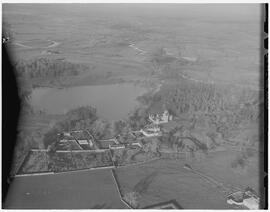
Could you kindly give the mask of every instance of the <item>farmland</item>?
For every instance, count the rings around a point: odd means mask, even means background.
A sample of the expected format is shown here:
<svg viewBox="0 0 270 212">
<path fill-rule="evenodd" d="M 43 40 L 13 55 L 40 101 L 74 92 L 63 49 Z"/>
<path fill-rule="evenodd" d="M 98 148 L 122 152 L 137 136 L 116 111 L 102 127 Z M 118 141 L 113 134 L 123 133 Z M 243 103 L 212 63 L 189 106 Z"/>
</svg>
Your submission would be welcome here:
<svg viewBox="0 0 270 212">
<path fill-rule="evenodd" d="M 236 172 L 230 165 L 231 157 L 237 153 L 225 150 L 225 152 L 210 153 L 205 160 L 200 161 L 170 160 L 158 160 L 141 165 L 116 169 L 116 171 L 121 187 L 123 193 L 136 192 L 140 195 L 137 200 L 140 208 L 153 204 L 174 199 L 185 209 L 233 209 L 226 202 L 225 196 L 220 189 L 191 172 L 183 168 L 185 163 L 189 164 L 196 170 L 198 170 L 204 173 L 227 186 L 238 187 L 242 188 L 248 185 L 253 186 L 257 191 L 259 188 L 258 176 L 253 174 L 258 172 L 257 156 L 253 157 L 247 172 L 243 173 Z"/>
<path fill-rule="evenodd" d="M 28 177 L 19 177 L 15 179 L 9 191 L 8 197 L 5 203 L 5 207 L 11 209 L 87 209 L 91 208 L 95 209 L 104 208 L 127 208 L 120 200 L 110 172 L 109 170 L 97 170 L 95 171 L 84 171 L 79 173 L 69 173 L 53 175 L 48 175 Z"/>
</svg>

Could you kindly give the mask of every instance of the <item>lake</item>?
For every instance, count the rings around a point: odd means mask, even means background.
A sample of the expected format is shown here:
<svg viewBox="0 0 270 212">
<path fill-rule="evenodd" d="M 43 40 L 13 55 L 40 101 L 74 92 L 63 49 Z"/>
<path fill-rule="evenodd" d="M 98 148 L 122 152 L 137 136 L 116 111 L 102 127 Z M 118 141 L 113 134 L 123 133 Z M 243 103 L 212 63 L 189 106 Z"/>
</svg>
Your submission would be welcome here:
<svg viewBox="0 0 270 212">
<path fill-rule="evenodd" d="M 97 111 L 100 117 L 110 120 L 116 120 L 121 119 L 127 116 L 129 112 L 135 108 L 138 104 L 136 98 L 146 92 L 146 88 L 137 85 L 126 83 L 120 84 L 106 85 L 84 86 L 72 87 L 59 89 L 57 88 L 35 88 L 32 93 L 30 100 L 31 105 L 33 106 L 34 110 L 43 110 L 48 113 L 53 114 L 63 114 L 70 110 L 81 106 L 85 106 L 89 105 L 97 108 Z"/>
</svg>

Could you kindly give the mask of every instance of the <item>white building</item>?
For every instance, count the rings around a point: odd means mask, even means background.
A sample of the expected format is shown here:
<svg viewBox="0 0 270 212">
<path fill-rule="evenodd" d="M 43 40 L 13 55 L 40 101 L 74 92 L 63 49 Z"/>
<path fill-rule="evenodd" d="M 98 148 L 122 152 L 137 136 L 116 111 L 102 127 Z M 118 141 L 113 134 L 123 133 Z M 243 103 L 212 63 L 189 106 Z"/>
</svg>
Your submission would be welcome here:
<svg viewBox="0 0 270 212">
<path fill-rule="evenodd" d="M 134 142 L 130 144 L 132 145 L 130 146 L 137 146 L 141 148 L 142 148 L 142 144 L 138 142 Z"/>
<path fill-rule="evenodd" d="M 239 206 L 243 206 L 249 209 L 255 210 L 253 209 L 259 209 L 259 203 L 260 199 L 251 189 L 247 189 L 243 192 L 244 191 L 238 191 L 227 196 L 227 203 L 230 204 L 238 205 Z"/>
<path fill-rule="evenodd" d="M 249 209 L 254 210 L 258 210 L 259 208 L 259 199 L 258 199 L 254 197 L 251 197 L 243 200 L 243 205 L 247 207 Z"/>
<path fill-rule="evenodd" d="M 80 145 L 89 145 L 91 148 L 93 145 L 93 144 L 91 140 L 83 139 L 79 139 L 77 140 Z"/>
<path fill-rule="evenodd" d="M 150 132 L 159 132 L 160 131 L 160 127 L 157 126 L 159 125 L 148 125 L 144 127 L 144 130 L 146 130 Z"/>
<path fill-rule="evenodd" d="M 125 147 L 125 145 L 123 144 L 110 144 L 109 147 L 109 149 L 124 149 Z"/>
<path fill-rule="evenodd" d="M 63 136 L 69 136 L 67 137 L 71 136 L 71 133 L 70 132 L 63 132 Z"/>
<path fill-rule="evenodd" d="M 141 129 L 139 132 L 141 132 L 144 136 L 148 137 L 161 136 L 162 135 L 160 131 L 156 132 L 153 132 L 146 130 Z"/>
<path fill-rule="evenodd" d="M 164 123 L 167 123 L 172 120 L 172 115 L 169 114 L 168 110 L 166 110 L 162 113 L 164 114 L 159 115 L 161 114 L 149 115 L 149 119 L 152 123 L 156 125 Z"/>
</svg>

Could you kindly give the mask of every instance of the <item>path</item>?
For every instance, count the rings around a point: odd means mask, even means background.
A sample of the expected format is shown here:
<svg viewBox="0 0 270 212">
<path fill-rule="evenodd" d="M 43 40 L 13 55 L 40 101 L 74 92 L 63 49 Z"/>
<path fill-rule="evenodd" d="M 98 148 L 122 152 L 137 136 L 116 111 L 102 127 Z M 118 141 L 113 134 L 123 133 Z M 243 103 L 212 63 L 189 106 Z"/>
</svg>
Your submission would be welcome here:
<svg viewBox="0 0 270 212">
<path fill-rule="evenodd" d="M 52 43 L 48 46 L 44 47 L 36 47 L 25 45 L 19 42 L 15 42 L 11 44 L 13 44 L 24 48 L 30 49 L 37 48 L 47 48 L 45 49 L 50 48 L 52 48 L 57 46 L 61 43 L 55 41 L 47 40 Z"/>
<path fill-rule="evenodd" d="M 139 48 L 134 44 L 131 44 L 128 46 L 140 52 L 139 54 L 143 54 L 147 53 L 147 52 Z"/>
<path fill-rule="evenodd" d="M 52 44 L 46 47 L 43 48 L 52 48 L 57 46 L 61 43 L 55 41 L 47 40 L 53 43 Z"/>
<path fill-rule="evenodd" d="M 22 47 L 27 48 L 29 48 L 27 49 L 34 48 L 26 45 L 24 45 L 20 43 L 16 42 L 12 44 Z"/>
<path fill-rule="evenodd" d="M 221 190 L 226 196 L 234 192 L 241 190 L 241 189 L 235 186 L 232 188 L 223 184 L 224 183 L 219 182 L 213 178 L 199 171 L 195 170 L 190 166 L 189 165 L 185 165 L 184 167 L 187 171 L 188 170 L 202 178 L 212 185 Z"/>
</svg>

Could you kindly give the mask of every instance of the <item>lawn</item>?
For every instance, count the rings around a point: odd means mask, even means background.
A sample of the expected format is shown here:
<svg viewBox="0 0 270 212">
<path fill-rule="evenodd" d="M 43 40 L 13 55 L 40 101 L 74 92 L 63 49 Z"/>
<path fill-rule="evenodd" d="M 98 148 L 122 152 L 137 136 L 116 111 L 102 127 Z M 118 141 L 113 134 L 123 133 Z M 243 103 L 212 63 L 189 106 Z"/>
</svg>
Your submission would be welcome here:
<svg viewBox="0 0 270 212">
<path fill-rule="evenodd" d="M 232 163 L 237 157 L 241 153 L 234 151 L 227 151 L 223 152 L 216 152 L 209 154 L 209 156 L 205 158 L 206 159 L 199 162 L 195 161 L 190 163 L 194 169 L 199 170 L 204 173 L 211 176 L 217 180 L 225 183 L 225 184 L 239 187 L 243 189 L 248 186 L 252 187 L 255 191 L 259 193 L 260 189 L 260 185 L 261 167 L 259 163 L 260 162 L 259 154 L 257 153 L 255 154 L 247 160 L 247 165 L 243 168 L 233 168 Z"/>
<path fill-rule="evenodd" d="M 111 174 L 110 170 L 96 170 L 94 171 L 86 171 L 70 173 L 65 173 L 53 175 L 49 175 L 25 177 L 21 177 L 15 178 L 11 185 L 11 186 L 4 204 L 4 208 L 15 209 L 94 209 L 105 208 L 110 209 L 112 208 L 117 209 L 126 207 L 120 200 Z"/>
<path fill-rule="evenodd" d="M 255 190 L 258 189 L 259 176 L 257 175 L 258 171 L 258 164 L 254 163 L 255 158 L 251 158 L 247 171 L 240 174 L 231 168 L 230 167 L 232 159 L 236 153 L 232 152 L 219 152 L 215 153 L 210 153 L 203 161 L 165 160 L 159 160 L 141 165 L 116 169 L 116 171 L 121 187 L 124 193 L 135 192 L 139 193 L 138 201 L 141 208 L 154 204 L 174 199 L 185 209 L 232 209 L 232 206 L 228 205 L 226 202 L 225 194 L 219 188 L 193 173 L 183 168 L 184 164 L 187 163 L 191 165 L 194 169 L 203 173 L 228 186 L 232 185 L 237 187 L 244 188 L 248 185 L 254 188 Z"/>
</svg>

